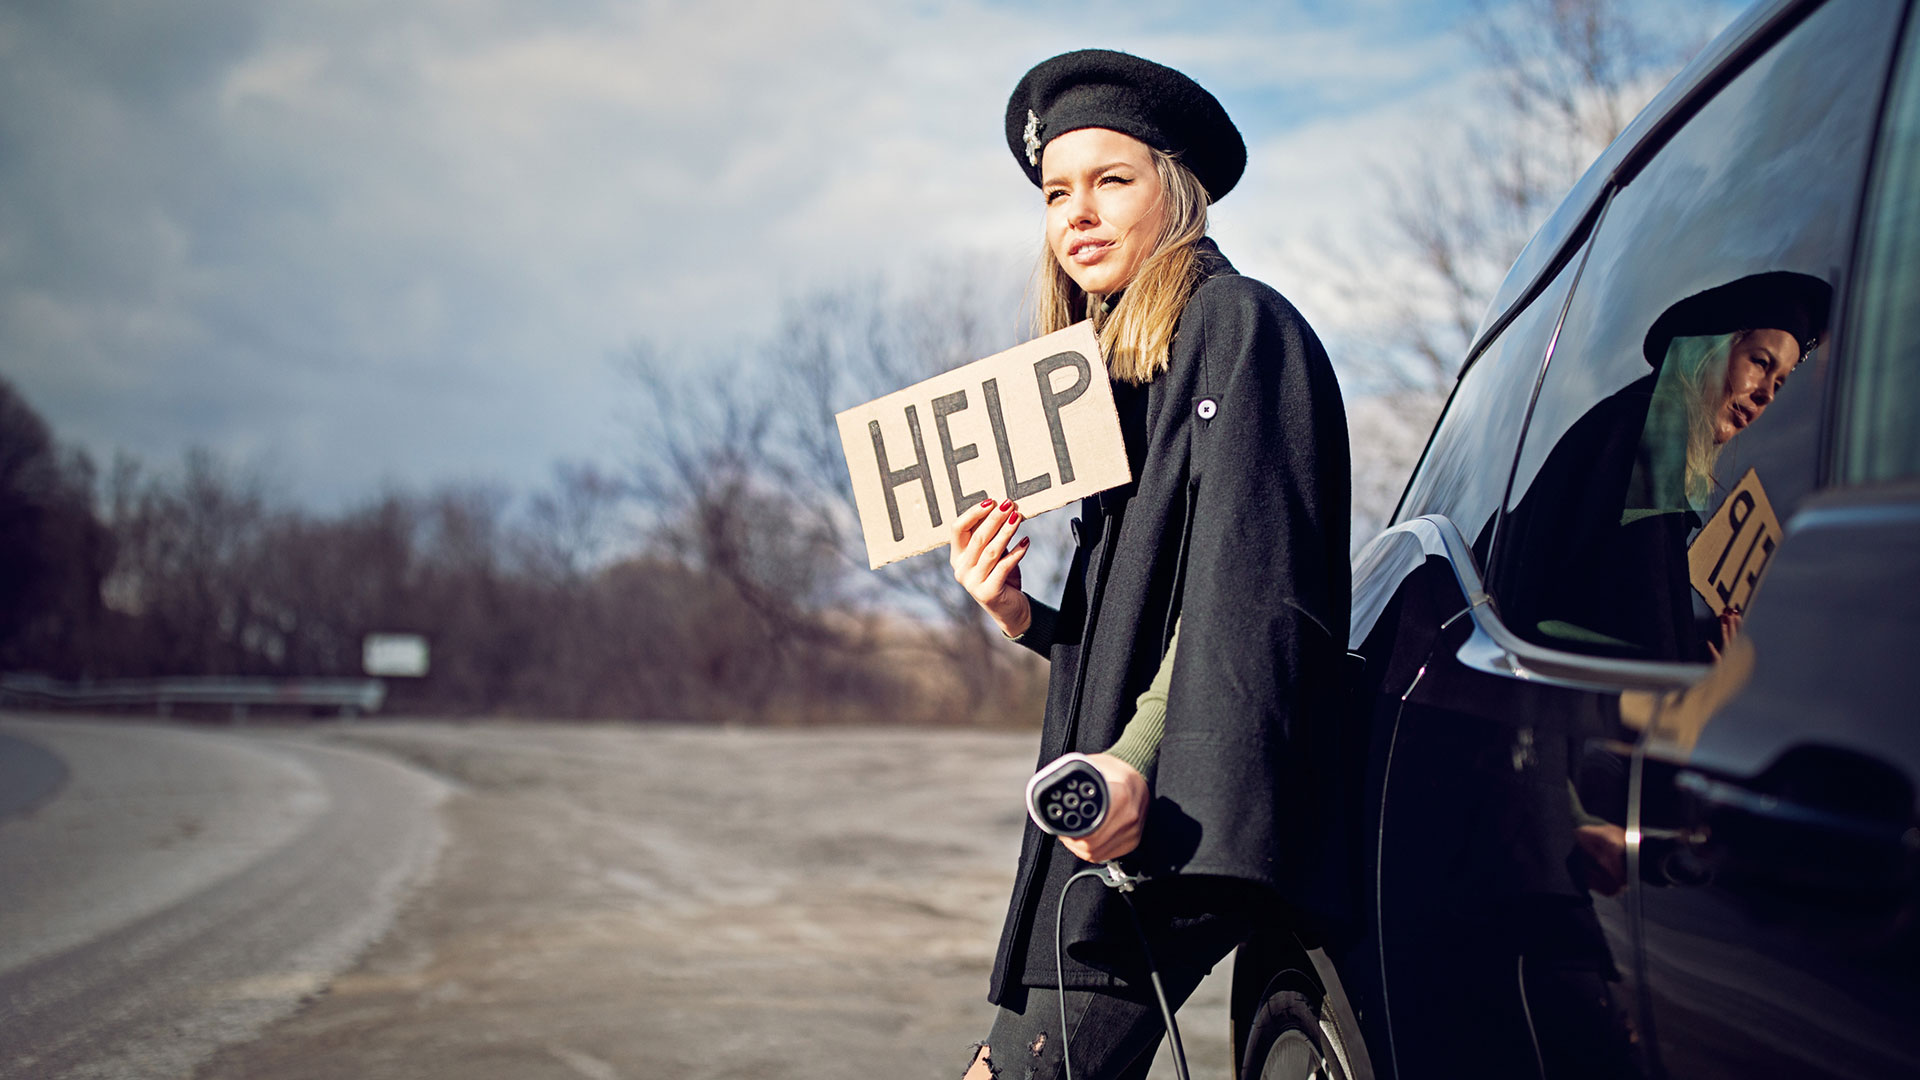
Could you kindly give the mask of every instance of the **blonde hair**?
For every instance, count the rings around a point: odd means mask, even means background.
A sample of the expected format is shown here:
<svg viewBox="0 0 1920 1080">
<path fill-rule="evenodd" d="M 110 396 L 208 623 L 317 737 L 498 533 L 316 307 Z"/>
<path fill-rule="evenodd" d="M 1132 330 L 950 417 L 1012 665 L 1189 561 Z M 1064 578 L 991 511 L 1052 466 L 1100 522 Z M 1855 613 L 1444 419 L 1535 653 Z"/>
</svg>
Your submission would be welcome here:
<svg viewBox="0 0 1920 1080">
<path fill-rule="evenodd" d="M 1684 490 L 1690 505 L 1704 507 L 1712 495 L 1715 485 L 1715 469 L 1724 445 L 1716 441 L 1716 420 L 1723 404 L 1729 355 L 1742 334 L 1724 334 L 1678 340 L 1681 355 L 1668 358 L 1680 362 L 1680 375 L 1687 405 Z"/>
<path fill-rule="evenodd" d="M 1037 334 L 1049 333 L 1092 317 L 1110 376 L 1130 383 L 1145 383 L 1169 366 L 1171 342 L 1181 313 L 1202 278 L 1195 244 L 1206 236 L 1208 195 L 1197 177 L 1171 154 L 1149 147 L 1161 185 L 1165 214 L 1163 228 L 1153 250 L 1124 289 L 1117 304 L 1107 311 L 1104 296 L 1084 292 L 1067 274 L 1049 250 L 1043 250 L 1034 281 L 1034 328 Z"/>
<path fill-rule="evenodd" d="M 1622 525 L 1649 514 L 1687 508 L 1705 514 L 1720 483 L 1716 473 L 1725 445 L 1717 440 L 1717 430 L 1726 404 L 1730 358 L 1735 348 L 1754 331 L 1742 330 L 1730 333 L 1693 335 L 1672 338 L 1663 357 L 1644 421 L 1636 461 L 1622 515 Z M 1802 357 L 1796 363 L 1804 362 L 1807 345 L 1801 342 Z"/>
<path fill-rule="evenodd" d="M 1740 330 L 1731 333 L 1674 339 L 1666 362 L 1674 365 L 1686 409 L 1686 434 L 1684 463 L 1684 491 L 1690 503 L 1697 509 L 1705 506 L 1717 485 L 1715 469 L 1725 445 L 1716 440 L 1718 420 L 1726 401 L 1729 362 L 1734 347 L 1754 331 Z"/>
</svg>

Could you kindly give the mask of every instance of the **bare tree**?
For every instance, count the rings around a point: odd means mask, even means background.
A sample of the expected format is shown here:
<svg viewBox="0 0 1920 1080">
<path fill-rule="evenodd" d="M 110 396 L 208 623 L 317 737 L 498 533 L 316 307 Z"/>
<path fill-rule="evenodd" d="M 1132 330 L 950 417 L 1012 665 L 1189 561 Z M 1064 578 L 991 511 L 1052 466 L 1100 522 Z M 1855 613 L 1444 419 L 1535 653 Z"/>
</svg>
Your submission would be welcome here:
<svg viewBox="0 0 1920 1080">
<path fill-rule="evenodd" d="M 1546 158 L 1545 177 L 1551 181 L 1556 173 L 1570 179 L 1619 134 L 1650 97 L 1706 42 L 1705 25 L 1688 25 L 1689 16 L 1666 10 L 1651 12 L 1646 5 L 1614 0 L 1521 0 L 1509 18 L 1501 18 L 1482 1 L 1466 30 L 1486 62 L 1498 73 L 1499 86 L 1513 115 L 1531 122 L 1530 130 L 1546 142 L 1534 151 Z"/>
<path fill-rule="evenodd" d="M 111 578 L 103 588 L 124 611 L 140 616 L 146 643 L 136 650 L 150 674 L 251 674 L 276 661 L 265 631 L 279 616 L 260 589 L 259 561 L 264 553 L 262 538 L 272 518 L 258 478 L 237 472 L 203 449 L 189 451 L 178 479 L 145 474 L 125 459 L 116 466 L 110 499 L 118 551 Z"/>
<path fill-rule="evenodd" d="M 1585 169 L 1706 40 L 1705 12 L 1656 11 L 1636 0 L 1518 0 L 1497 8 L 1481 0 L 1465 30 L 1484 64 L 1494 107 L 1435 135 L 1378 177 L 1387 212 L 1359 250 L 1363 261 L 1344 265 L 1342 291 L 1360 323 L 1370 327 L 1348 372 L 1363 393 L 1384 395 L 1389 408 L 1370 418 L 1372 438 L 1355 440 L 1355 540 L 1361 543 L 1385 520 L 1424 440 L 1382 434 L 1399 417 L 1421 434 L 1439 410 L 1493 293 L 1526 242 Z"/>
<path fill-rule="evenodd" d="M 0 379 L 0 667 L 28 667 L 63 675 L 89 674 L 99 663 L 98 642 L 108 615 L 100 601 L 100 584 L 113 558 L 112 538 L 94 517 L 91 504 L 95 485 L 95 470 L 85 454 L 62 452 L 42 419 L 4 379 Z"/>
<path fill-rule="evenodd" d="M 359 672 L 363 636 L 376 631 L 437 632 L 421 609 L 421 508 L 415 499 L 392 492 L 329 520 L 291 511 L 278 515 L 262 540 L 269 555 L 260 559 L 263 587 L 281 614 L 274 628 L 281 635 L 282 673 L 293 675 L 341 675 Z"/>
<path fill-rule="evenodd" d="M 763 346 L 732 362 L 724 380 L 670 366 L 652 349 L 637 348 L 630 364 L 645 394 L 633 423 L 642 443 L 633 486 L 648 510 L 659 552 L 695 574 L 708 596 L 675 609 L 733 621 L 732 649 L 709 648 L 690 664 L 739 694 L 764 683 L 736 670 L 731 654 L 752 656 L 758 672 L 790 689 L 810 685 L 831 699 L 824 682 L 895 700 L 899 708 L 924 717 L 995 719 L 1029 703 L 1038 680 L 990 628 L 937 554 L 870 572 L 834 417 L 835 412 L 1007 347 L 1017 339 L 1018 297 L 979 266 L 955 264 L 910 285 L 876 279 L 820 289 L 789 301 L 777 329 Z M 683 625 L 677 639 L 690 648 L 705 637 Z M 945 674 L 935 679 L 925 670 L 930 653 Z M 752 707 L 765 708 L 773 695 L 770 687 Z M 903 673 L 919 688 L 901 693 Z"/>
<path fill-rule="evenodd" d="M 784 486 L 802 491 L 823 535 L 831 536 L 844 565 L 862 582 L 904 609 L 921 613 L 938 629 L 932 640 L 958 674 L 958 686 L 973 689 L 946 707 L 961 714 L 990 719 L 1031 704 L 1043 673 L 1007 647 L 970 597 L 955 583 L 943 551 L 904 560 L 870 574 L 834 413 L 1013 345 L 1025 335 L 1014 280 L 996 275 L 988 264 L 960 262 L 941 267 L 917 283 L 903 287 L 875 281 L 822 290 L 792 302 L 765 358 L 784 399 L 794 404 L 779 437 L 798 452 L 776 464 Z M 1036 537 L 1034 551 L 1021 566 L 1030 590 L 1043 596 L 1059 584 L 1067 551 L 1063 514 L 1036 520 L 1027 527 Z"/>
<path fill-rule="evenodd" d="M 1628 0 L 1519 0 L 1497 9 L 1481 0 L 1464 29 L 1483 61 L 1496 106 L 1419 146 L 1402 167 L 1381 170 L 1388 211 L 1368 262 L 1398 271 L 1391 284 L 1374 279 L 1354 282 L 1353 294 L 1384 310 L 1382 345 L 1390 360 L 1382 372 L 1405 389 L 1442 390 L 1456 371 L 1493 291 L 1527 240 L 1583 171 L 1706 40 L 1702 27 L 1686 27 L 1689 17 L 1662 11 Z"/>
<path fill-rule="evenodd" d="M 782 486 L 773 463 L 785 455 L 769 445 L 781 401 L 764 379 L 753 379 L 733 365 L 727 377 L 670 365 L 650 347 L 641 346 L 629 357 L 629 367 L 642 391 L 633 422 L 639 449 L 632 468 L 632 487 L 646 513 L 657 582 L 673 599 L 646 614 L 676 676 L 676 706 L 719 717 L 729 712 L 767 716 L 779 700 L 806 696 L 823 653 L 839 646 L 843 627 L 829 615 L 842 580 L 832 541 L 797 493 Z"/>
<path fill-rule="evenodd" d="M 525 526 L 519 533 L 520 555 L 531 571 L 560 582 L 581 582 L 596 568 L 610 561 L 621 546 L 619 511 L 631 494 L 626 484 L 591 462 L 562 462 L 555 465 L 552 486 L 534 494 L 528 504 Z"/>
</svg>

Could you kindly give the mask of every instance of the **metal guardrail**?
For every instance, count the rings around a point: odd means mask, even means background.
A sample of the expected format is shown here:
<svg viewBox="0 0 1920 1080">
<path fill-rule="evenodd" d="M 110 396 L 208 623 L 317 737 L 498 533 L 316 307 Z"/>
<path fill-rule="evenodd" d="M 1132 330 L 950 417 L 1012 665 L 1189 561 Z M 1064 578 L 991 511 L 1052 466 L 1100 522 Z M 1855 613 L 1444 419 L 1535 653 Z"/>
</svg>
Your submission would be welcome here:
<svg viewBox="0 0 1920 1080">
<path fill-rule="evenodd" d="M 169 715 L 174 706 L 226 706 L 237 720 L 245 718 L 251 708 L 335 708 L 345 717 L 379 710 L 386 697 L 385 681 L 373 678 L 298 678 L 288 679 L 216 676 L 102 680 L 71 683 L 41 675 L 0 673 L 0 704 L 92 708 L 152 707 L 161 715 Z"/>
</svg>

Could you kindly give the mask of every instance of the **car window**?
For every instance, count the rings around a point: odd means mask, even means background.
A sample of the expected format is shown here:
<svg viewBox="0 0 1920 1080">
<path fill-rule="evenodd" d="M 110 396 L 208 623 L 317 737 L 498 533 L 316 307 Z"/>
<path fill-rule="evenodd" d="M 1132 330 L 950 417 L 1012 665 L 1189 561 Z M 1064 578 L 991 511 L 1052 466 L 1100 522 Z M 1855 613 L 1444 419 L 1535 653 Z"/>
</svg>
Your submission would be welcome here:
<svg viewBox="0 0 1920 1080">
<path fill-rule="evenodd" d="M 1828 351 L 1821 347 L 1840 268 L 1845 265 L 1891 42 L 1883 27 L 1898 23 L 1899 4 L 1888 2 L 1829 3 L 1814 11 L 1720 90 L 1611 198 L 1558 336 L 1521 449 L 1492 563 L 1490 586 L 1505 624 L 1525 638 L 1555 648 L 1623 658 L 1706 661 L 1738 626 L 1779 540 L 1778 525 L 1817 481 Z"/>
<path fill-rule="evenodd" d="M 1448 517 L 1483 558 L 1490 542 L 1492 521 L 1504 491 L 1518 435 L 1579 263 L 1577 252 L 1532 303 L 1468 366 L 1454 392 L 1402 500 L 1396 523 L 1431 513 Z"/>
<path fill-rule="evenodd" d="M 1920 188 L 1920 18 L 1909 25 L 1902 71 L 1897 78 L 1882 131 L 1874 181 L 1863 228 L 1862 260 L 1854 291 L 1855 318 L 1847 349 L 1854 370 L 1850 390 L 1849 424 L 1843 443 L 1842 480 L 1851 483 L 1873 483 L 1920 476 L 1920 425 L 1913 417 L 1920 404 L 1920 202 L 1914 195 Z"/>
</svg>

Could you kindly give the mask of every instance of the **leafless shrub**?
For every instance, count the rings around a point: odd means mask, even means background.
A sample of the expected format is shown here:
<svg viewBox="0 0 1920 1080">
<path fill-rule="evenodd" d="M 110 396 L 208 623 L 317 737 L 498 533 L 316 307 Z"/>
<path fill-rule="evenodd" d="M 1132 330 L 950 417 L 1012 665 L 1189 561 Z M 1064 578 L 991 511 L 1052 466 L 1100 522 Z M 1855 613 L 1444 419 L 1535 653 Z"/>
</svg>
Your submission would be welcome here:
<svg viewBox="0 0 1920 1080">
<path fill-rule="evenodd" d="M 1401 166 L 1379 168 L 1375 180 L 1385 212 L 1351 259 L 1331 256 L 1353 324 L 1366 327 L 1346 359 L 1348 380 L 1364 395 L 1384 394 L 1389 407 L 1375 412 L 1371 439 L 1355 438 L 1355 539 L 1361 543 L 1384 524 L 1458 370 L 1493 293 L 1530 236 L 1593 160 L 1706 40 L 1704 17 L 1624 0 L 1520 0 L 1497 10 L 1483 1 L 1463 24 L 1483 62 L 1494 107 L 1447 125 L 1400 157 Z M 1396 416 L 1416 427 L 1404 436 L 1382 432 Z"/>
</svg>

